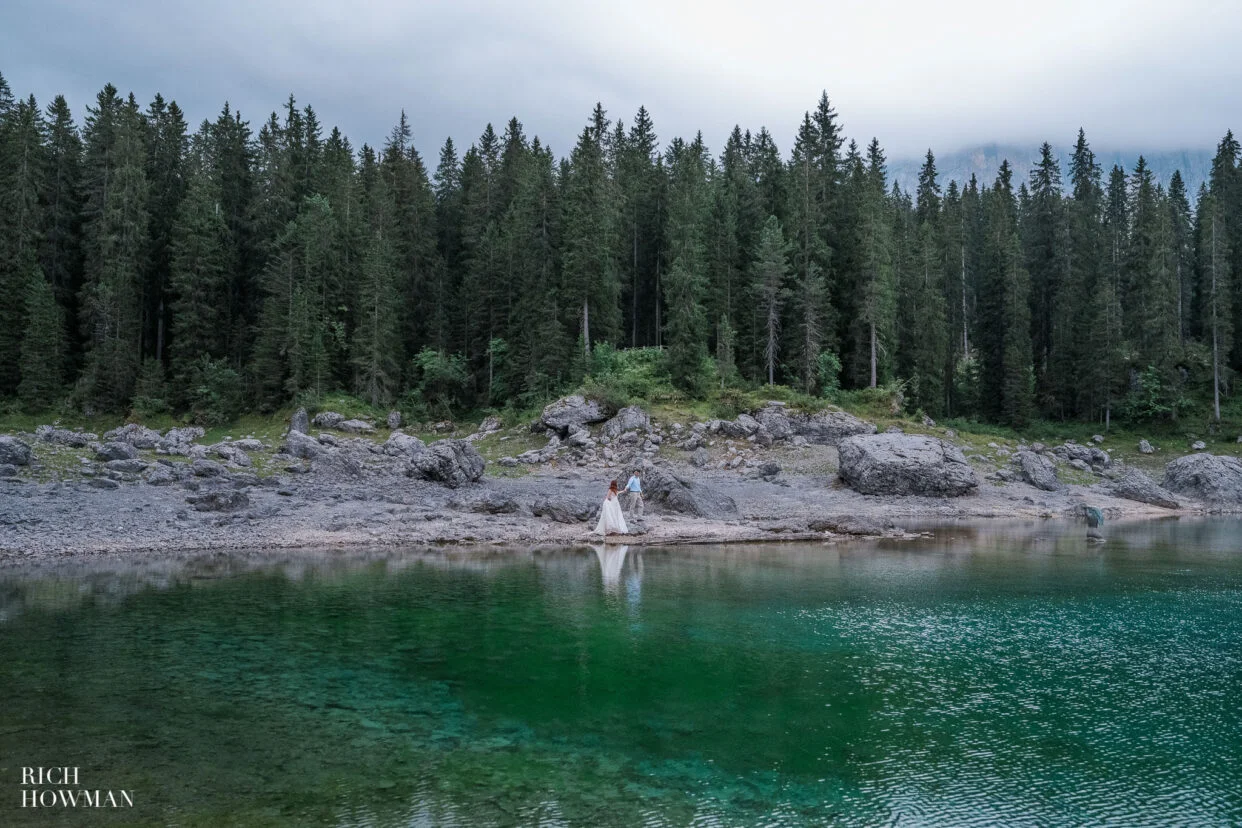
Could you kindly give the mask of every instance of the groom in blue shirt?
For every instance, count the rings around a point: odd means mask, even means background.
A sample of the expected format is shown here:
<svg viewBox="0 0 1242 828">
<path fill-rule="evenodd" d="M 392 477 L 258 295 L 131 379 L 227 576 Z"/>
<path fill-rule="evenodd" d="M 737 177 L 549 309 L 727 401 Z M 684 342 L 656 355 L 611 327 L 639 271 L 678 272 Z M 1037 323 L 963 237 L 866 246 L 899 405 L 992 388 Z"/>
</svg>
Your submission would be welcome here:
<svg viewBox="0 0 1242 828">
<path fill-rule="evenodd" d="M 625 487 L 627 505 L 632 517 L 642 517 L 644 513 L 644 505 L 640 477 L 636 471 L 629 479 Z"/>
</svg>

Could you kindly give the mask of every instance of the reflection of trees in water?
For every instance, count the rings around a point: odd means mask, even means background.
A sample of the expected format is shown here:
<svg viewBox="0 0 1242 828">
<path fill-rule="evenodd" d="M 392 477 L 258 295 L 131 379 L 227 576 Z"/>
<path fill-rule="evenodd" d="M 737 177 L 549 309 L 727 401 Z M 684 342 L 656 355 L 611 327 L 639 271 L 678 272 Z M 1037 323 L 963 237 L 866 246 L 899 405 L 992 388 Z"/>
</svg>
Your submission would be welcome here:
<svg viewBox="0 0 1242 828">
<path fill-rule="evenodd" d="M 926 587 L 928 578 L 950 580 L 966 575 L 1012 579 L 1015 573 L 1042 580 L 1061 574 L 1087 575 L 1123 572 L 1131 561 L 1233 566 L 1242 520 L 1235 518 L 1184 518 L 1163 520 L 1110 521 L 1104 525 L 1107 544 L 1088 546 L 1082 521 L 1041 520 L 961 522 L 919 527 L 931 535 L 920 540 L 862 539 L 822 543 L 643 547 L 641 555 L 657 568 L 660 588 L 678 589 L 699 586 L 765 591 L 781 589 L 793 574 L 812 580 L 831 593 L 833 581 L 847 578 L 855 588 L 896 583 L 914 588 Z M 589 549 L 579 547 L 407 549 L 318 549 L 165 554 L 147 558 L 125 557 L 10 562 L 0 568 L 0 624 L 32 608 L 53 612 L 72 610 L 86 603 L 109 608 L 140 592 L 186 586 L 201 590 L 236 577 L 268 573 L 293 582 L 348 583 L 351 579 L 421 570 L 475 573 L 486 578 L 522 568 L 532 568 L 547 587 L 587 594 L 594 591 L 602 571 L 605 589 L 615 593 L 624 577 L 629 594 L 639 590 L 643 561 L 625 546 L 603 545 Z"/>
</svg>

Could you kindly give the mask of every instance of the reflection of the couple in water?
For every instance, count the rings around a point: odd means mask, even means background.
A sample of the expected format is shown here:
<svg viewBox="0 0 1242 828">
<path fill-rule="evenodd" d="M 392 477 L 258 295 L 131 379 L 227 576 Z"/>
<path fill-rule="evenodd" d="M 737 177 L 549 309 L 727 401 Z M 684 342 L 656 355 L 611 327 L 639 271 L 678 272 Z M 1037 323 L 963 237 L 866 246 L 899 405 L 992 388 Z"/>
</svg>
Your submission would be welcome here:
<svg viewBox="0 0 1242 828">
<path fill-rule="evenodd" d="M 641 550 L 636 550 L 633 554 L 629 554 L 629 547 L 625 545 L 592 544 L 591 547 L 595 552 L 601 568 L 602 582 L 605 593 L 619 594 L 623 579 L 628 603 L 637 604 L 641 598 L 641 584 L 643 565 Z M 626 566 L 627 556 L 629 560 L 628 572 Z"/>
</svg>

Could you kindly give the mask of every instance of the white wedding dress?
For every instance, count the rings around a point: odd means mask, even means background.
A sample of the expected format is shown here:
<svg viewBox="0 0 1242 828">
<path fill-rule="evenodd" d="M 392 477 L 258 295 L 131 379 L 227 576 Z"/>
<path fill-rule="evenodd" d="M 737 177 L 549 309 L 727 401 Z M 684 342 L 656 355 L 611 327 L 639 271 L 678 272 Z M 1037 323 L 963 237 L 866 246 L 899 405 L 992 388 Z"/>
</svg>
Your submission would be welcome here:
<svg viewBox="0 0 1242 828">
<path fill-rule="evenodd" d="M 627 534 L 628 532 L 618 497 L 610 496 L 603 501 L 599 520 L 593 533 L 606 536 L 612 534 Z"/>
</svg>

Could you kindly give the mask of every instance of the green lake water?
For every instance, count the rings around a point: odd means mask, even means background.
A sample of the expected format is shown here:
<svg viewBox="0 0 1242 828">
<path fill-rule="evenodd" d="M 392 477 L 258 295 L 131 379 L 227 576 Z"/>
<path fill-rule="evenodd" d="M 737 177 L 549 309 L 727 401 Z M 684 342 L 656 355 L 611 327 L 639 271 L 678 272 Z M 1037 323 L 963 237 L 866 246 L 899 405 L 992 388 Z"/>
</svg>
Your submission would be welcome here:
<svg viewBox="0 0 1242 828">
<path fill-rule="evenodd" d="M 651 549 L 320 551 L 6 565 L 0 569 L 0 825 L 708 825 L 1242 825 L 1242 521 L 1206 520 L 1107 526 L 1108 543 L 1088 546 L 1081 526 L 1053 523 L 941 526 L 923 541 Z M 79 788 L 132 792 L 133 809 L 21 808 L 23 767 L 77 766 Z"/>
</svg>

